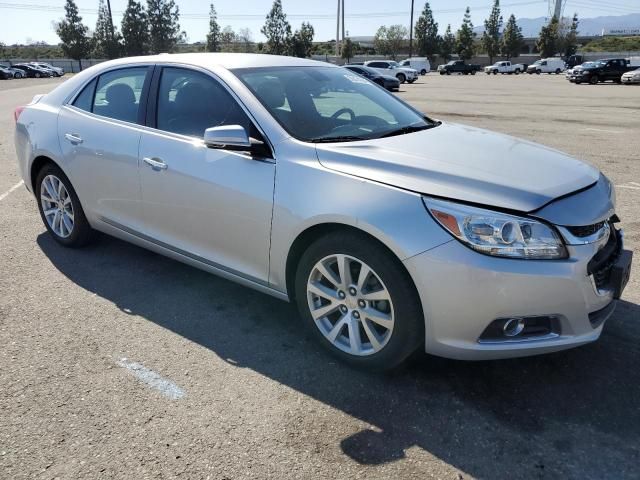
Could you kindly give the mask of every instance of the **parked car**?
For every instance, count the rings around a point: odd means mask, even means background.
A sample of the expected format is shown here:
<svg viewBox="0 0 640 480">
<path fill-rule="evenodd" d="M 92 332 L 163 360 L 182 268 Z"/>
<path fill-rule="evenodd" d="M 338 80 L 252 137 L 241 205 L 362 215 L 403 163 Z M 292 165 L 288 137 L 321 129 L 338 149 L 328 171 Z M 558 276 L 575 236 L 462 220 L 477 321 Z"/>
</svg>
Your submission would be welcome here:
<svg viewBox="0 0 640 480">
<path fill-rule="evenodd" d="M 375 69 L 382 74 L 395 76 L 401 83 L 406 83 L 404 82 L 412 83 L 416 81 L 418 77 L 418 73 L 415 69 L 402 67 L 395 61 L 389 61 L 376 60 L 364 62 L 364 65 Z"/>
<path fill-rule="evenodd" d="M 44 69 L 53 72 L 53 76 L 55 76 L 60 77 L 64 75 L 64 69 L 60 67 L 55 67 L 48 63 L 42 62 L 30 62 L 30 65 L 33 65 Z"/>
<path fill-rule="evenodd" d="M 595 84 L 608 81 L 612 81 L 618 83 L 622 83 L 622 75 L 627 72 L 633 70 L 638 67 L 631 66 L 629 59 L 619 58 L 613 59 L 605 59 L 594 62 L 589 62 L 583 65 L 579 70 L 575 70 L 570 80 L 574 83 L 578 84 L 585 83 Z"/>
<path fill-rule="evenodd" d="M 438 72 L 442 75 L 449 75 L 452 73 L 460 73 L 466 75 L 468 74 L 475 75 L 475 73 L 481 71 L 481 65 L 475 65 L 467 64 L 462 60 L 452 60 L 446 64 L 438 66 Z"/>
<path fill-rule="evenodd" d="M 555 150 L 501 134 L 431 119 L 395 96 L 364 81 L 354 81 L 341 67 L 311 60 L 272 55 L 203 53 L 162 55 L 112 60 L 87 69 L 16 111 L 15 143 L 21 177 L 34 196 L 46 230 L 63 247 L 81 247 L 90 241 L 96 229 L 298 305 L 304 323 L 321 344 L 346 362 L 375 369 L 392 369 L 419 348 L 440 356 L 461 359 L 503 358 L 553 352 L 597 340 L 628 280 L 633 252 L 624 249 L 616 215 L 614 185 L 594 167 Z"/>
<path fill-rule="evenodd" d="M 624 73 L 621 78 L 621 83 L 624 84 L 640 84 L 640 68 L 637 68 L 637 69 L 630 71 Z"/>
<path fill-rule="evenodd" d="M 425 57 L 411 57 L 400 62 L 400 66 L 414 69 L 420 73 L 421 75 L 425 75 L 431 71 L 429 59 Z"/>
<path fill-rule="evenodd" d="M 493 64 L 484 68 L 485 74 L 493 74 L 495 75 L 499 73 L 504 74 L 519 74 L 526 71 L 525 65 L 521 64 L 513 64 L 509 61 L 500 61 Z"/>
<path fill-rule="evenodd" d="M 570 69 L 585 62 L 583 55 L 575 54 L 571 55 L 565 59 L 565 64 L 566 68 Z"/>
<path fill-rule="evenodd" d="M 5 67 L 0 66 L 0 79 L 5 80 L 14 78 L 14 76 L 13 72 L 8 69 L 4 68 Z"/>
<path fill-rule="evenodd" d="M 396 77 L 382 74 L 377 70 L 363 65 L 345 65 L 345 68 L 370 80 L 388 90 L 393 91 L 399 90 L 400 82 Z"/>
<path fill-rule="evenodd" d="M 51 77 L 52 73 L 50 72 L 35 66 L 26 64 L 17 64 L 12 67 L 23 71 L 25 76 L 31 78 L 41 78 Z"/>
<path fill-rule="evenodd" d="M 24 78 L 25 76 L 24 72 L 22 70 L 18 69 L 6 64 L 0 64 L 0 67 L 10 71 L 13 75 L 13 78 L 19 79 L 20 78 Z"/>
<path fill-rule="evenodd" d="M 553 57 L 539 60 L 535 62 L 527 68 L 527 73 L 532 74 L 548 73 L 553 74 L 551 73 L 559 74 L 566 69 L 564 61 L 560 58 Z"/>
</svg>

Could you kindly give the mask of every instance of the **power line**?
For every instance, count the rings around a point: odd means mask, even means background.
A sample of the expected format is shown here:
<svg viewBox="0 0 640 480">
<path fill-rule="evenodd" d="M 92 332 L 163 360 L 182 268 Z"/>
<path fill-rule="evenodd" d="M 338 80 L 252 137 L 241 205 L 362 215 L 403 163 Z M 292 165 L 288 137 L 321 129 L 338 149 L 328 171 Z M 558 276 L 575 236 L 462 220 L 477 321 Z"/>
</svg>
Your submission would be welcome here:
<svg viewBox="0 0 640 480">
<path fill-rule="evenodd" d="M 0 2 L 0 8 L 19 10 L 41 11 L 56 12 L 64 11 L 64 7 L 54 5 Z M 369 12 L 345 14 L 346 18 L 354 19 L 369 18 L 407 17 L 411 11 L 406 11 L 384 12 Z M 287 18 L 293 19 L 312 20 L 335 20 L 335 14 L 287 14 Z M 236 20 L 264 19 L 267 14 L 218 14 L 219 19 Z M 532 5 L 546 3 L 546 0 L 526 0 L 524 1 L 500 4 L 502 8 L 509 7 Z M 180 13 L 180 19 L 209 19 L 209 13 Z M 463 12 L 461 8 L 452 9 L 434 10 L 433 14 L 441 14 Z M 79 11 L 84 14 L 97 14 L 99 10 L 88 8 L 80 8 Z M 489 10 L 494 6 L 493 5 L 475 6 L 473 10 Z M 113 10 L 113 15 L 123 15 L 125 11 L 117 11 Z"/>
</svg>

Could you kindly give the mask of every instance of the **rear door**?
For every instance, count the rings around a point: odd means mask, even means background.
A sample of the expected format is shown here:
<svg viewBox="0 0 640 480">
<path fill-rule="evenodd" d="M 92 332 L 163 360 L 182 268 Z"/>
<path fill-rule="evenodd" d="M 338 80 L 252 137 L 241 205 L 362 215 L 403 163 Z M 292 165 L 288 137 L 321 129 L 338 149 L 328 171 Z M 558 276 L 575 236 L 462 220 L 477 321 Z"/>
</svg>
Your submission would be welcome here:
<svg viewBox="0 0 640 480">
<path fill-rule="evenodd" d="M 181 255 L 262 284 L 268 282 L 268 266 L 275 172 L 275 163 L 269 148 L 254 154 L 231 150 L 208 148 L 203 143 L 204 132 L 207 128 L 226 125 L 242 125 L 251 137 L 266 141 L 246 111 L 226 87 L 210 73 L 192 68 L 167 66 L 156 70 L 147 122 L 149 128 L 142 134 L 140 146 L 140 172 L 145 232 L 155 242 Z"/>
<path fill-rule="evenodd" d="M 67 170 L 77 191 L 89 220 L 97 220 L 120 226 L 139 228 L 141 219 L 140 204 L 140 188 L 138 170 L 138 151 L 141 132 L 140 125 L 143 121 L 151 66 L 136 66 L 107 71 L 87 84 L 77 96 L 60 110 L 58 121 L 58 134 Z"/>
</svg>

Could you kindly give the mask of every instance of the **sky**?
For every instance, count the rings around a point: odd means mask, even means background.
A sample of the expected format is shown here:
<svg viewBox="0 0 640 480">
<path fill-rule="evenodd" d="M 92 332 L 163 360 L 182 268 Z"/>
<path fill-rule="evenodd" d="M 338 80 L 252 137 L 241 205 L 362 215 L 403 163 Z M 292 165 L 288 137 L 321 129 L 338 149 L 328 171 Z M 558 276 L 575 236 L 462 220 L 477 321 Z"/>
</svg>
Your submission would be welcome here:
<svg viewBox="0 0 640 480">
<path fill-rule="evenodd" d="M 55 44 L 59 41 L 52 25 L 64 15 L 64 0 L 0 0 L 0 41 L 8 45 L 40 41 Z M 345 0 L 345 29 L 350 36 L 372 36 L 380 25 L 403 24 L 409 26 L 411 0 Z M 265 40 L 260 31 L 266 14 L 271 8 L 272 0 L 214 0 L 219 22 L 222 27 L 229 25 L 235 30 L 246 28 L 250 29 L 254 41 Z M 310 21 L 315 30 L 315 41 L 322 41 L 335 38 L 337 1 L 314 2 L 297 0 L 282 0 L 284 10 L 294 30 L 304 21 Z M 430 4 L 442 32 L 450 22 L 454 32 L 460 24 L 466 7 L 470 6 L 473 25 L 481 25 L 491 9 L 492 0 L 432 0 Z M 565 0 L 564 15 L 572 15 L 575 11 L 582 18 L 633 13 L 640 13 L 640 0 Z M 204 41 L 208 27 L 209 0 L 175 0 L 181 12 L 180 23 L 190 42 Z M 501 0 L 502 15 L 506 19 L 512 12 L 517 17 L 532 18 L 549 16 L 549 0 Z M 93 29 L 96 23 L 98 0 L 76 0 L 85 24 Z M 118 27 L 128 0 L 111 0 L 111 6 L 114 16 L 114 22 Z M 414 22 L 424 5 L 423 0 L 415 0 Z"/>
</svg>

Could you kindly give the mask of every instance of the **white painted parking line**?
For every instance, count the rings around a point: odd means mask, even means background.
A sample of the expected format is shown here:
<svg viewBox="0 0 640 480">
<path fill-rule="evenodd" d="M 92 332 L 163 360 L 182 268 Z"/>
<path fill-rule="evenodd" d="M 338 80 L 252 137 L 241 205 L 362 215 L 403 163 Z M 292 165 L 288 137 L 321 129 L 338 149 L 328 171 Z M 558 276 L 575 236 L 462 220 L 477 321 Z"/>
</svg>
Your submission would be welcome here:
<svg viewBox="0 0 640 480">
<path fill-rule="evenodd" d="M 8 195 L 20 187 L 24 184 L 24 181 L 22 179 L 20 182 L 13 186 L 7 191 L 4 193 L 0 195 L 0 201 L 4 200 Z"/>
<path fill-rule="evenodd" d="M 130 361 L 126 358 L 122 358 L 117 362 L 119 366 L 125 368 L 135 375 L 137 379 L 149 386 L 157 390 L 166 397 L 172 400 L 176 400 L 185 396 L 185 392 L 178 386 L 169 380 L 162 377 L 162 376 L 138 363 Z"/>
<path fill-rule="evenodd" d="M 591 131 L 607 133 L 617 134 L 624 133 L 620 131 L 595 128 L 585 128 L 585 131 Z"/>
<path fill-rule="evenodd" d="M 638 184 L 634 182 L 629 182 L 628 184 L 616 185 L 616 188 L 622 188 L 636 190 L 640 190 L 640 184 Z"/>
</svg>

